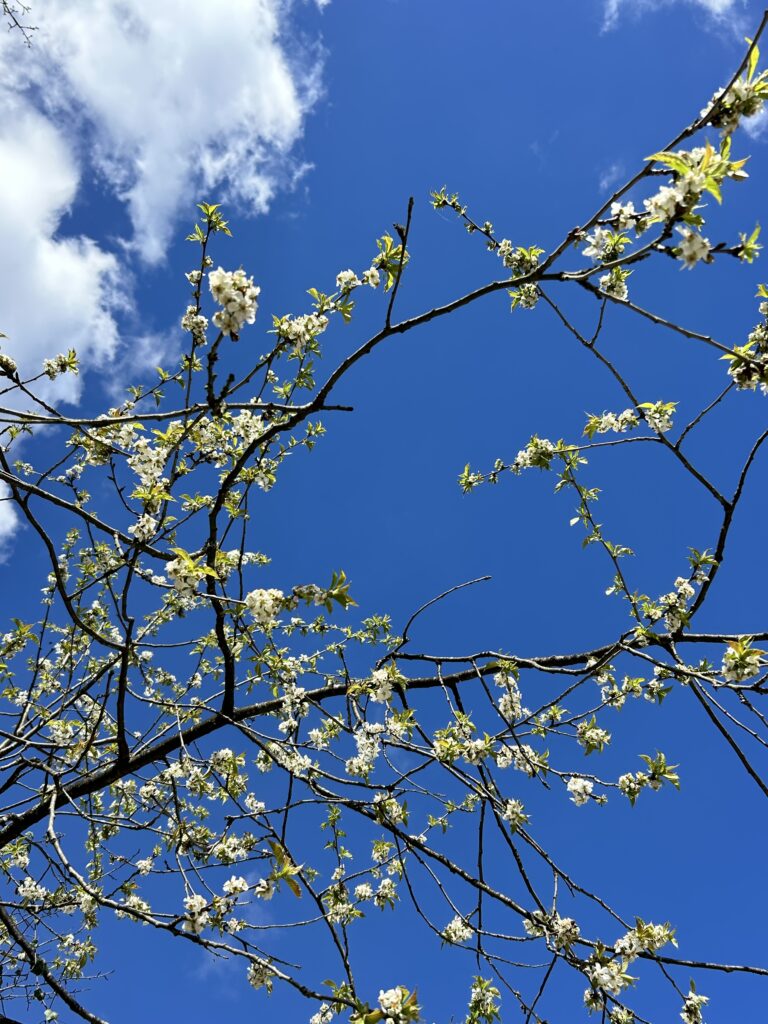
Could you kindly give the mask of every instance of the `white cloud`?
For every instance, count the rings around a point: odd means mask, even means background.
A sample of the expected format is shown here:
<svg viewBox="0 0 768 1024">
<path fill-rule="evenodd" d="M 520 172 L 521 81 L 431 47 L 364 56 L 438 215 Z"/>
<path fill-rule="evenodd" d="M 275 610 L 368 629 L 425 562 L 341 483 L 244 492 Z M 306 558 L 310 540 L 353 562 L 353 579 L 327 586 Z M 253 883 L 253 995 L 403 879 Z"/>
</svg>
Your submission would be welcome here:
<svg viewBox="0 0 768 1024">
<path fill-rule="evenodd" d="M 681 1 L 678 0 L 616 0 L 604 0 L 604 11 L 603 30 L 607 31 L 615 27 L 623 10 L 630 10 L 635 15 L 647 11 L 652 11 Z M 703 10 L 717 21 L 732 20 L 739 11 L 743 10 L 744 0 L 682 0 L 688 5 L 697 7 Z M 734 27 L 736 32 L 741 33 L 741 28 L 740 24 Z"/>
<path fill-rule="evenodd" d="M 49 0 L 42 12 L 33 49 L 17 62 L 13 75 L 15 87 L 32 86 L 52 116 L 65 117 L 87 131 L 95 165 L 117 195 L 127 203 L 134 230 L 133 242 L 145 260 L 154 264 L 162 258 L 181 210 L 189 217 L 193 203 L 200 198 L 229 196 L 255 212 L 264 211 L 279 185 L 290 183 L 301 168 L 291 162 L 289 152 L 301 134 L 304 115 L 318 94 L 318 58 L 304 53 L 301 65 L 289 49 L 284 28 L 289 6 L 282 0 L 137 0 L 127 3 L 115 0 Z"/>
<path fill-rule="evenodd" d="M 17 514 L 10 501 L 6 500 L 10 492 L 8 486 L 4 483 L 0 481 L 0 564 L 6 559 L 8 552 L 6 542 L 11 538 L 18 524 L 18 519 Z"/>
<path fill-rule="evenodd" d="M 64 135 L 26 101 L 8 94 L 0 97 L 0 165 L 4 169 L 0 194 L 0 215 L 5 241 L 0 250 L 0 328 L 7 336 L 2 345 L 14 357 L 25 376 L 39 372 L 43 359 L 74 346 L 84 363 L 99 365 L 116 350 L 118 335 L 113 315 L 117 302 L 118 261 L 115 256 L 100 249 L 92 240 L 82 237 L 59 238 L 56 234 L 63 216 L 74 199 L 79 181 L 79 169 Z M 57 397 L 75 400 L 79 393 L 80 379 L 67 375 L 57 384 Z"/>
<path fill-rule="evenodd" d="M 760 113 L 752 117 L 743 119 L 741 125 L 749 136 L 754 140 L 763 139 L 768 133 L 768 106 L 764 106 Z"/>
<path fill-rule="evenodd" d="M 601 191 L 606 191 L 619 182 L 625 173 L 623 164 L 619 162 L 614 162 L 601 173 L 599 180 L 599 186 Z"/>
</svg>

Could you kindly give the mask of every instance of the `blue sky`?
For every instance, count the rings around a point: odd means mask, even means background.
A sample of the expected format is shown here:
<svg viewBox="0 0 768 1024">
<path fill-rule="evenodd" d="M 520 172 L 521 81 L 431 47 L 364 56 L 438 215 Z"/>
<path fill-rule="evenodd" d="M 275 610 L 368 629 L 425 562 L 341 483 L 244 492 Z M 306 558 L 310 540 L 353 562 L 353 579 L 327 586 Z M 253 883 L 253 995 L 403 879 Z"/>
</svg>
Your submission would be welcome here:
<svg viewBox="0 0 768 1024">
<path fill-rule="evenodd" d="M 378 236 L 404 217 L 409 195 L 415 196 L 410 264 L 397 305 L 401 317 L 421 312 L 498 276 L 498 262 L 447 213 L 431 210 L 428 191 L 445 184 L 514 243 L 550 248 L 693 117 L 734 69 L 762 12 L 759 3 L 728 0 L 516 4 L 500 0 L 393 0 L 279 4 L 271 0 L 169 1 L 161 5 L 88 1 L 71 11 L 57 1 L 32 12 L 40 29 L 29 52 L 12 35 L 0 39 L 0 213 L 7 239 L 0 257 L 0 308 L 9 351 L 28 367 L 72 343 L 89 369 L 57 399 L 91 412 L 121 396 L 123 385 L 179 352 L 191 248 L 183 242 L 198 200 L 224 201 L 235 238 L 217 240 L 216 264 L 245 267 L 262 287 L 258 323 L 240 342 L 262 351 L 272 313 L 303 312 L 307 287 L 331 291 L 338 270 L 368 266 Z M 582 649 L 610 640 L 627 625 L 621 606 L 603 596 L 611 574 L 595 549 L 582 550 L 569 495 L 552 495 L 553 478 L 533 472 L 463 497 L 456 481 L 465 462 L 486 469 L 498 456 L 509 462 L 532 434 L 578 441 L 586 413 L 624 408 L 623 396 L 542 308 L 511 314 L 504 292 L 389 343 L 356 366 L 336 395 L 356 411 L 325 418 L 328 434 L 312 455 L 298 455 L 259 509 L 260 547 L 273 558 L 266 587 L 348 573 L 361 613 L 388 612 L 400 626 L 418 605 L 453 585 L 487 574 L 492 581 L 459 593 L 420 619 L 414 645 L 452 655 L 489 648 L 535 654 Z M 657 746 L 682 767 L 683 791 L 604 809 L 541 801 L 537 834 L 577 875 L 633 915 L 672 920 L 689 958 L 760 962 L 766 906 L 761 857 L 767 836 L 759 796 L 686 693 L 677 693 L 660 709 L 634 706 L 617 719 L 615 762 Z M 716 511 L 667 462 L 638 445 L 590 459 L 589 481 L 602 488 L 600 514 L 611 536 L 633 547 L 632 585 L 652 595 L 665 593 L 685 568 L 687 548 L 713 546 Z M 147 938 L 137 929 L 109 926 L 116 972 L 93 996 L 112 1023 L 180 1017 L 197 1024 L 219 1017 L 277 1020 L 281 1003 L 265 1004 L 236 973 Z M 636 300 L 731 344 L 740 343 L 756 321 L 755 285 L 768 277 L 762 266 L 700 266 L 689 275 L 670 264 L 636 272 Z M 611 309 L 606 346 L 646 400 L 678 400 L 681 422 L 695 414 L 725 383 L 724 367 L 709 353 Z M 427 1021 L 462 1020 L 471 960 L 385 915 L 370 922 L 360 968 L 376 989 L 399 983 L 418 985 Z M 756 566 L 765 520 L 765 470 L 759 466 L 701 628 L 747 633 L 765 629 L 765 596 Z M 691 450 L 728 487 L 766 415 L 766 397 L 740 394 L 702 429 Z M 768 134 L 759 123 L 736 138 L 751 158 L 747 183 L 730 184 L 723 213 L 711 220 L 730 234 L 768 220 Z M 757 985 L 698 974 L 711 1001 L 708 1024 L 759 1018 Z M 326 366 L 361 342 L 382 320 L 384 298 L 370 293 L 352 324 L 327 335 Z M 44 571 L 30 539 L 0 504 L 5 573 Z M 566 984 L 551 1004 L 551 1022 L 580 1019 Z M 36 585 L 2 600 L 5 614 L 32 614 Z M 563 295 L 563 302 L 588 330 L 596 315 L 594 300 Z M 288 1020 L 308 1017 L 291 1002 Z"/>
</svg>

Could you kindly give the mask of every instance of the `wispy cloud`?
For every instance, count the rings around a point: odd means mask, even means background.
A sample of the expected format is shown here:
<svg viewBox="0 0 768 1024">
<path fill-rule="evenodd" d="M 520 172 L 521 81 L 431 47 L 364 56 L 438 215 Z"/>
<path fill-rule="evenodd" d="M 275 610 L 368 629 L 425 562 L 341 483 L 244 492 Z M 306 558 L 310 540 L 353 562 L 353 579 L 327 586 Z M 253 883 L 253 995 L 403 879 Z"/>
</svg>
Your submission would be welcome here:
<svg viewBox="0 0 768 1024">
<path fill-rule="evenodd" d="M 603 170 L 599 178 L 599 186 L 601 191 L 606 191 L 619 182 L 623 176 L 625 172 L 623 163 L 619 162 L 615 162 Z"/>
<path fill-rule="evenodd" d="M 9 489 L 5 483 L 0 482 L 0 563 L 4 562 L 8 552 L 6 543 L 11 537 L 15 531 L 18 523 L 17 513 L 8 498 L 9 493 Z"/>
<path fill-rule="evenodd" d="M 607 31 L 615 27 L 622 13 L 626 11 L 636 15 L 681 3 L 700 8 L 717 21 L 725 21 L 734 22 L 734 30 L 741 35 L 742 29 L 740 13 L 744 11 L 744 0 L 604 0 L 603 30 Z"/>
<path fill-rule="evenodd" d="M 743 119 L 741 125 L 752 139 L 756 140 L 768 138 L 768 107 L 763 107 L 759 114 L 752 117 Z"/>
</svg>

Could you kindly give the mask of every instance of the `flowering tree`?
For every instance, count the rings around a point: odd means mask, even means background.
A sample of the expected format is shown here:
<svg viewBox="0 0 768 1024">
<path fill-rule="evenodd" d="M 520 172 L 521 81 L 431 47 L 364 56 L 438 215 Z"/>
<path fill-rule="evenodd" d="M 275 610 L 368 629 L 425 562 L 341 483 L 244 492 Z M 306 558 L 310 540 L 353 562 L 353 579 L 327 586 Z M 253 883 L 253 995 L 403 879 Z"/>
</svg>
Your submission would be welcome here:
<svg viewBox="0 0 768 1024">
<path fill-rule="evenodd" d="M 181 363 L 99 418 L 75 417 L 56 407 L 42 383 L 79 370 L 74 350 L 45 361 L 40 375 L 23 380 L 11 355 L 2 351 L 0 477 L 10 502 L 51 563 L 37 622 L 15 620 L 0 640 L 1 697 L 0 946 L 4 999 L 37 1000 L 46 1021 L 63 1013 L 97 1023 L 98 985 L 83 993 L 106 914 L 240 961 L 254 990 L 287 986 L 307 998 L 311 1023 L 402 1024 L 421 1019 L 416 977 L 369 992 L 356 982 L 359 920 L 377 910 L 398 914 L 410 903 L 429 941 L 466 948 L 474 963 L 466 1024 L 498 1020 L 502 992 L 511 1016 L 542 1024 L 548 989 L 565 974 L 579 978 L 585 1008 L 613 1024 L 643 1021 L 641 979 L 658 970 L 684 1024 L 701 1024 L 708 997 L 687 981 L 692 970 L 767 975 L 759 966 L 690 961 L 677 954 L 673 924 L 632 919 L 578 882 L 539 841 L 525 802 L 531 787 L 544 785 L 575 805 L 651 799 L 660 788 L 680 785 L 676 769 L 659 750 L 644 752 L 615 779 L 592 773 L 611 737 L 611 717 L 638 699 L 661 705 L 673 688 L 686 688 L 765 796 L 768 788 L 733 734 L 744 728 L 765 745 L 763 635 L 694 632 L 694 620 L 715 582 L 744 488 L 768 430 L 749 447 L 730 493 L 691 461 L 684 442 L 730 393 L 768 389 L 768 288 L 760 287 L 759 321 L 744 343 L 728 346 L 633 303 L 629 277 L 653 260 L 673 259 L 686 269 L 731 258 L 751 264 L 760 250 L 759 229 L 717 243 L 704 236 L 703 196 L 721 200 L 744 175 L 745 160 L 732 143 L 741 119 L 758 113 L 768 96 L 768 73 L 758 69 L 757 33 L 735 75 L 694 120 L 549 253 L 502 238 L 445 188 L 432 194 L 433 207 L 450 210 L 499 259 L 500 271 L 489 284 L 406 320 L 395 317 L 399 288 L 406 281 L 413 200 L 404 225 L 378 239 L 370 267 L 340 272 L 330 294 L 312 288 L 307 311 L 273 318 L 269 349 L 238 374 L 231 348 L 255 323 L 260 289 L 245 270 L 213 269 L 230 231 L 219 204 L 205 204 L 190 236 L 199 257 L 187 276 L 193 297 L 180 323 L 189 341 Z M 606 555 L 609 593 L 627 612 L 626 629 L 595 648 L 565 654 L 488 651 L 448 656 L 413 651 L 409 631 L 420 608 L 397 636 L 386 616 L 357 617 L 346 574 L 269 589 L 257 585 L 267 556 L 254 548 L 252 516 L 261 492 L 276 487 L 286 457 L 315 447 L 340 380 L 373 349 L 494 292 L 509 293 L 515 317 L 542 304 L 623 389 L 627 407 L 588 416 L 582 439 L 554 441 L 534 435 L 514 459 L 460 473 L 465 493 L 533 467 L 550 472 L 575 501 L 574 524 Z M 720 524 L 707 550 L 691 550 L 687 568 L 660 597 L 631 590 L 625 567 L 630 548 L 609 538 L 596 518 L 597 490 L 581 478 L 590 450 L 641 443 L 664 452 L 717 511 Z M 723 362 L 723 390 L 680 430 L 674 399 L 641 395 L 600 349 L 605 310 L 613 304 L 712 350 Z M 321 337 L 334 321 L 350 321 L 365 290 L 382 293 L 382 327 L 322 376 Z M 598 300 L 595 327 L 574 323 L 553 296 L 557 289 L 587 291 Z M 289 928 L 309 936 L 315 954 L 297 970 L 279 953 L 274 937 Z M 260 927 L 252 908 L 269 899 L 272 925 Z M 536 977 L 532 996 L 521 991 L 526 970 Z"/>
</svg>

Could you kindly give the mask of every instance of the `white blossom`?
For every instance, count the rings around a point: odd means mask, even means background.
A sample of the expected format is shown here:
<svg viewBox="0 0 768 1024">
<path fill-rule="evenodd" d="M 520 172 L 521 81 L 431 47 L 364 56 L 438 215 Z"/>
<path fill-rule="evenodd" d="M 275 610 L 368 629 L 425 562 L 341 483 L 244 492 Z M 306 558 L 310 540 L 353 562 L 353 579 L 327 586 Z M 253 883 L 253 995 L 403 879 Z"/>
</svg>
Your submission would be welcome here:
<svg viewBox="0 0 768 1024">
<path fill-rule="evenodd" d="M 342 271 L 337 275 L 336 282 L 336 288 L 343 292 L 347 292 L 360 285 L 361 283 L 355 272 L 351 270 Z"/>
<path fill-rule="evenodd" d="M 597 964 L 588 969 L 588 975 L 594 986 L 614 996 L 619 994 L 628 983 L 623 976 L 624 972 L 621 962 L 612 961 L 606 964 Z"/>
<path fill-rule="evenodd" d="M 388 1018 L 397 1016 L 403 1008 L 404 1002 L 407 997 L 407 991 L 400 986 L 387 990 L 380 990 L 378 998 L 380 1008 Z"/>
<path fill-rule="evenodd" d="M 635 210 L 633 202 L 631 201 L 623 205 L 619 202 L 612 202 L 610 210 L 611 218 L 615 220 L 618 231 L 626 230 L 634 225 L 639 214 Z"/>
<path fill-rule="evenodd" d="M 577 806 L 582 806 L 588 803 L 593 790 L 593 782 L 584 778 L 574 776 L 570 778 L 567 785 L 567 789 L 573 803 Z"/>
<path fill-rule="evenodd" d="M 274 975 L 274 971 L 272 971 L 268 962 L 264 960 L 259 960 L 251 963 L 247 972 L 247 979 L 250 985 L 257 990 L 263 987 L 269 992 L 271 992 Z"/>
<path fill-rule="evenodd" d="M 209 922 L 208 901 L 204 896 L 198 894 L 194 894 L 185 898 L 184 903 L 186 915 L 186 920 L 184 924 L 184 930 L 199 936 Z"/>
<path fill-rule="evenodd" d="M 388 703 L 392 696 L 393 690 L 393 682 L 392 675 L 384 667 L 373 671 L 371 675 L 371 688 L 369 692 L 371 700 L 378 703 Z"/>
<path fill-rule="evenodd" d="M 606 254 L 606 250 L 609 245 L 612 232 L 604 228 L 596 227 L 591 235 L 587 235 L 585 240 L 588 244 L 583 251 L 583 255 L 596 261 L 604 260 Z"/>
<path fill-rule="evenodd" d="M 237 896 L 248 891 L 249 887 L 248 883 L 242 876 L 232 876 L 223 884 L 222 891 L 229 896 Z"/>
<path fill-rule="evenodd" d="M 44 900 L 48 894 L 48 890 L 42 885 L 38 883 L 31 877 L 27 876 L 17 887 L 17 893 L 23 901 L 28 903 L 37 902 Z"/>
<path fill-rule="evenodd" d="M 5 353 L 0 352 L 0 375 L 11 377 L 15 376 L 17 373 L 17 365 L 14 359 Z"/>
<path fill-rule="evenodd" d="M 303 355 L 307 347 L 317 336 L 325 331 L 328 325 L 328 317 L 322 314 L 310 313 L 293 318 L 284 317 L 275 328 L 278 336 L 292 343 L 296 355 Z"/>
<path fill-rule="evenodd" d="M 709 1001 L 708 997 L 696 993 L 692 988 L 687 995 L 681 1012 L 680 1017 L 684 1024 L 702 1024 L 703 1019 L 702 1014 L 702 1007 Z"/>
<path fill-rule="evenodd" d="M 763 666 L 763 651 L 750 648 L 742 641 L 727 648 L 723 656 L 721 671 L 724 679 L 729 682 L 741 682 L 758 674 Z"/>
<path fill-rule="evenodd" d="M 543 763 L 539 754 L 529 745 L 525 744 L 509 748 L 511 751 L 512 762 L 515 768 L 533 778 L 541 769 Z"/>
<path fill-rule="evenodd" d="M 333 1010 L 330 1005 L 326 1003 L 322 1003 L 317 1013 L 314 1014 L 309 1020 L 309 1024 L 329 1024 L 335 1015 Z"/>
<path fill-rule="evenodd" d="M 684 201 L 684 195 L 677 186 L 662 186 L 657 193 L 643 202 L 648 214 L 651 218 L 665 221 L 672 218 Z"/>
<path fill-rule="evenodd" d="M 145 542 L 150 540 L 158 528 L 158 521 L 150 515 L 145 513 L 137 521 L 128 528 L 128 533 L 132 535 L 138 542 Z"/>
<path fill-rule="evenodd" d="M 446 942 L 457 945 L 467 941 L 472 938 L 474 931 L 472 927 L 461 917 L 457 915 L 449 922 L 441 932 L 441 936 Z"/>
<path fill-rule="evenodd" d="M 707 261 L 711 250 L 711 245 L 708 239 L 703 237 L 700 233 L 689 228 L 677 227 L 682 237 L 678 252 L 685 268 L 691 269 L 701 260 Z"/>
<path fill-rule="evenodd" d="M 223 308 L 213 315 L 213 323 L 226 335 L 238 335 L 244 323 L 253 324 L 258 307 L 257 299 L 261 289 L 254 285 L 252 277 L 246 277 L 244 270 L 240 269 L 230 273 L 220 267 L 208 274 L 209 286 L 212 296 Z"/>
<path fill-rule="evenodd" d="M 264 630 L 273 628 L 277 623 L 277 615 L 281 608 L 284 601 L 284 593 L 277 589 L 258 589 L 246 594 L 245 603 L 249 611 L 253 616 L 257 625 Z"/>
<path fill-rule="evenodd" d="M 521 469 L 535 467 L 547 469 L 556 450 L 555 445 L 547 439 L 534 436 L 526 447 L 518 452 L 511 468 L 513 472 L 519 473 Z"/>
</svg>

